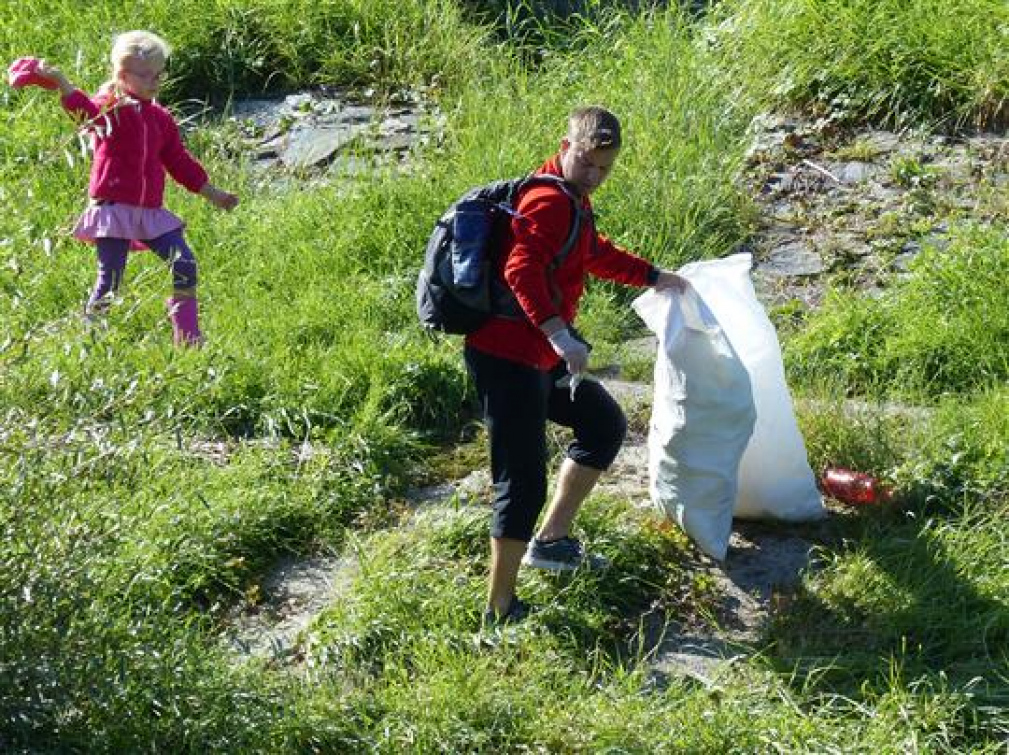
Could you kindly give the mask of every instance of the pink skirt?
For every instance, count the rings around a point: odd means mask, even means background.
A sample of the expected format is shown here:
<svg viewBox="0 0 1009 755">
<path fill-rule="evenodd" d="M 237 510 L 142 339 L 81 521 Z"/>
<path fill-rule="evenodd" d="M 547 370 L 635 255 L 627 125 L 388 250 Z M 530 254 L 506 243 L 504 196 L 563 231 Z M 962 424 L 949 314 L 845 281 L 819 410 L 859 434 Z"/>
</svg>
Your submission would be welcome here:
<svg viewBox="0 0 1009 755">
<path fill-rule="evenodd" d="M 93 243 L 100 238 L 116 238 L 129 239 L 133 242 L 130 248 L 137 249 L 147 248 L 143 242 L 157 238 L 167 233 L 184 227 L 184 223 L 180 218 L 164 208 L 150 208 L 121 203 L 97 204 L 93 203 L 81 215 L 73 231 L 73 237 L 88 243 Z"/>
</svg>

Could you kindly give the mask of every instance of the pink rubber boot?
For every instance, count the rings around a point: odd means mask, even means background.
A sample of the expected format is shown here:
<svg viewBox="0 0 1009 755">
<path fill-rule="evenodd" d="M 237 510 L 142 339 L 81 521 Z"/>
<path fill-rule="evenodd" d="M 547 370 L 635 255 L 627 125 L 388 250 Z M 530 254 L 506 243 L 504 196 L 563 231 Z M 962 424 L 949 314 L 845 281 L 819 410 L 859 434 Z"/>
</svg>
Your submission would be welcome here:
<svg viewBox="0 0 1009 755">
<path fill-rule="evenodd" d="M 198 304 L 196 299 L 191 297 L 180 297 L 174 296 L 166 299 L 166 304 L 173 329 L 173 338 L 175 346 L 200 346 L 204 341 L 198 325 Z"/>
</svg>

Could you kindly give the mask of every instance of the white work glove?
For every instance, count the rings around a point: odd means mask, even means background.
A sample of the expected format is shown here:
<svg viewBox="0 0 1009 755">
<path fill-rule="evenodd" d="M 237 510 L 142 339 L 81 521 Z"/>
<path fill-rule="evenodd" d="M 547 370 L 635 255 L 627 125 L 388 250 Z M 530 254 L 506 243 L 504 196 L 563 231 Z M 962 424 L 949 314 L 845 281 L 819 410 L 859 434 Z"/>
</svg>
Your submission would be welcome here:
<svg viewBox="0 0 1009 755">
<path fill-rule="evenodd" d="M 555 352 L 564 359 L 572 376 L 576 376 L 585 371 L 587 367 L 589 353 L 586 344 L 575 338 L 567 328 L 563 328 L 548 337 L 550 343 Z"/>
<path fill-rule="evenodd" d="M 569 388 L 570 400 L 574 402 L 577 389 L 580 384 L 585 381 L 592 382 L 598 382 L 598 378 L 587 372 L 572 374 L 562 376 L 555 384 L 557 388 Z"/>
</svg>

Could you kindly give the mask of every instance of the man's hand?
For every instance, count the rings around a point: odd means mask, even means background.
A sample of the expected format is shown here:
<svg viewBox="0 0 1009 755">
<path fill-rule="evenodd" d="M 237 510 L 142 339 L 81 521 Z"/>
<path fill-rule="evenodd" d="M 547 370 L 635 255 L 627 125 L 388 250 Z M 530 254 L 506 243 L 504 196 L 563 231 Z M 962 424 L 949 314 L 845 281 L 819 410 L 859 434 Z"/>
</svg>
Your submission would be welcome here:
<svg viewBox="0 0 1009 755">
<path fill-rule="evenodd" d="M 588 348 L 583 342 L 575 338 L 567 328 L 561 328 L 548 337 L 550 343 L 555 352 L 564 359 L 572 376 L 577 376 L 586 370 L 588 362 Z"/>
<path fill-rule="evenodd" d="M 672 271 L 664 270 L 660 270 L 658 277 L 654 285 L 654 289 L 659 292 L 666 291 L 673 291 L 677 293 L 683 293 L 686 289 L 688 284 L 685 278 Z"/>
</svg>

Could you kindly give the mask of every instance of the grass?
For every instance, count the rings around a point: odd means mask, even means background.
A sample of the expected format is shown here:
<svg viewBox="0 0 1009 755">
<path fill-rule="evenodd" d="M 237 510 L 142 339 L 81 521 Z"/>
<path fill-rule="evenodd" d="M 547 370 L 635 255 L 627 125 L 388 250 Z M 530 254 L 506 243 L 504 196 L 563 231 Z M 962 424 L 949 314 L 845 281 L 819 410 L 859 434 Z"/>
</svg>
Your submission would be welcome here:
<svg viewBox="0 0 1009 755">
<path fill-rule="evenodd" d="M 743 0 L 719 4 L 722 22 L 712 35 L 719 59 L 731 79 L 727 84 L 773 103 L 813 109 L 836 119 L 870 120 L 898 125 L 921 123 L 955 128 L 964 125 L 990 127 L 1005 121 L 1007 60 L 1000 30 L 1006 21 L 1006 6 L 991 0 L 967 0 L 953 5 L 935 0 L 917 0 L 911 4 L 895 0 L 829 0 L 825 2 L 810 0 Z"/>
<path fill-rule="evenodd" d="M 487 511 L 466 505 L 396 526 L 406 486 L 439 468 L 468 470 L 484 453 L 466 448 L 431 466 L 424 457 L 446 440 L 477 437 L 457 341 L 430 344 L 413 327 L 412 282 L 431 219 L 468 186 L 532 170 L 557 147 L 565 114 L 576 104 L 598 100 L 622 115 L 628 140 L 615 173 L 596 201 L 605 233 L 665 266 L 726 254 L 750 234 L 753 212 L 736 187 L 749 119 L 771 105 L 886 123 L 992 124 L 1002 117 L 1004 70 L 995 3 L 889 3 L 727 2 L 698 19 L 667 9 L 628 11 L 600 1 L 584 16 L 522 28 L 482 26 L 457 2 L 149 2 L 137 5 L 29 2 L 0 15 L 3 50 L 49 56 L 91 89 L 102 81 L 111 33 L 128 28 L 155 27 L 176 46 L 166 98 L 174 104 L 298 86 L 423 87 L 447 116 L 441 142 L 410 157 L 412 167 L 282 194 L 256 183 L 227 145 L 227 127 L 205 122 L 187 136 L 219 184 L 243 195 L 239 211 L 226 216 L 173 188 L 166 204 L 183 216 L 201 268 L 206 349 L 175 352 L 163 314 L 167 272 L 150 254 L 131 258 L 128 283 L 105 328 L 86 329 L 77 315 L 94 271 L 90 253 L 65 236 L 83 200 L 87 159 L 51 94 L 4 89 L 0 133 L 0 324 L 0 748 L 35 750 L 436 751 L 1000 751 L 1007 735 L 1006 556 L 1002 524 L 1007 513 L 1006 230 L 1000 215 L 985 226 L 960 223 L 947 250 L 929 250 L 877 300 L 839 290 L 821 311 L 797 323 L 784 341 L 790 381 L 804 400 L 801 419 L 813 467 L 839 462 L 883 474 L 900 490 L 903 509 L 842 516 L 790 609 L 778 613 L 763 646 L 713 686 L 654 678 L 638 620 L 651 606 L 699 622 L 710 616 L 711 588 L 695 569 L 685 537 L 623 500 L 591 498 L 579 527 L 615 564 L 610 572 L 561 581 L 523 574 L 523 588 L 540 610 L 530 624 L 492 644 L 475 637 L 485 580 Z M 360 573 L 305 634 L 302 676 L 268 663 L 238 663 L 219 641 L 227 612 L 251 602 L 278 557 L 320 551 L 356 556 Z M 626 305 L 634 291 L 594 285 L 583 307 L 583 329 L 606 355 L 640 332 Z M 909 184 L 929 177 L 910 161 L 893 168 Z M 886 413 L 894 401 L 924 406 L 928 412 Z M 853 418 L 846 397 L 866 402 L 870 411 Z"/>
<path fill-rule="evenodd" d="M 70 0 L 51 2 L 30 1 L 9 12 L 0 24 L 0 46 L 17 54 L 35 54 L 49 58 L 92 89 L 107 77 L 107 57 L 114 34 L 132 29 L 159 29 L 174 49 L 167 93 L 173 97 L 223 100 L 237 93 L 333 83 L 389 87 L 430 83 L 435 78 L 452 80 L 481 71 L 486 32 L 465 22 L 460 6 L 451 0 L 396 2 L 392 0 L 331 0 L 278 3 L 271 0 L 219 0 L 210 4 L 186 0 L 170 4 L 149 0 L 128 7 L 106 0 L 90 4 L 84 13 Z"/>
<path fill-rule="evenodd" d="M 992 292 L 1009 269 L 1009 250 L 1003 230 L 966 225 L 953 228 L 948 249 L 928 248 L 912 262 L 910 279 L 894 282 L 884 295 L 873 300 L 851 292 L 837 291 L 831 306 L 813 316 L 791 343 L 789 366 L 797 377 L 832 374 L 847 394 L 903 396 L 921 403 L 948 393 L 971 394 L 1004 384 L 1008 376 L 1005 346 L 1009 332 L 1005 309 L 990 305 Z"/>
</svg>

